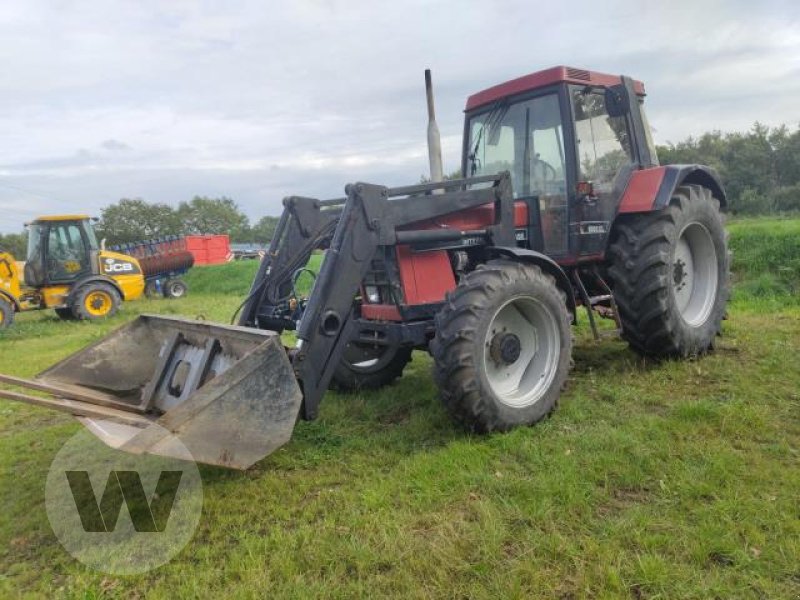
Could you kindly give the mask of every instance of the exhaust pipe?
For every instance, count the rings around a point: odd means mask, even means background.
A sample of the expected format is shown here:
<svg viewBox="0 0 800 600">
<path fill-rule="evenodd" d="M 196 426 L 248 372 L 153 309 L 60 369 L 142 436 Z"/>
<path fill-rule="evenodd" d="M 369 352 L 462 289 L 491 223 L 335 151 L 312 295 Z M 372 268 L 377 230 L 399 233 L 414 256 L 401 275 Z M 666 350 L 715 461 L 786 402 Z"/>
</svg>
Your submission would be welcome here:
<svg viewBox="0 0 800 600">
<path fill-rule="evenodd" d="M 443 172 L 440 133 L 436 122 L 435 115 L 432 85 L 431 70 L 426 68 L 425 73 L 425 80 L 428 116 L 427 138 L 430 170 L 430 178 L 432 182 L 439 182 L 443 181 Z M 443 193 L 444 189 L 437 189 L 433 193 Z"/>
</svg>

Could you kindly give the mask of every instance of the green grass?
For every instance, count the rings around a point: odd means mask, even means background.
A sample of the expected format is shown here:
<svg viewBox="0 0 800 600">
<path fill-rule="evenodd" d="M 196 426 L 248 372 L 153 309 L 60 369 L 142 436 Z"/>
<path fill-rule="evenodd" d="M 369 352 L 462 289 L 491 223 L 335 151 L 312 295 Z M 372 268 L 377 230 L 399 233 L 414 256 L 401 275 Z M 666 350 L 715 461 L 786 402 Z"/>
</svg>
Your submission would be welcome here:
<svg viewBox="0 0 800 600">
<path fill-rule="evenodd" d="M 546 422 L 503 435 L 473 436 L 453 426 L 437 399 L 427 355 L 418 352 L 401 381 L 376 393 L 352 395 L 326 394 L 318 421 L 298 424 L 292 442 L 245 473 L 202 466 L 205 500 L 202 522 L 192 541 L 173 561 L 142 577 L 113 577 L 85 569 L 61 548 L 51 531 L 44 508 L 44 477 L 54 454 L 80 426 L 68 417 L 23 405 L 0 403 L 0 598 L 19 595 L 49 597 L 348 597 L 738 598 L 798 598 L 800 592 L 800 305 L 787 286 L 764 295 L 740 287 L 764 273 L 773 274 L 799 256 L 789 238 L 797 223 L 779 224 L 774 243 L 771 224 L 737 222 L 731 227 L 739 287 L 716 352 L 698 361 L 653 362 L 641 359 L 619 341 L 591 342 L 584 325 L 577 330 L 574 371 L 556 412 Z M 0 372 L 30 376 L 142 312 L 178 314 L 225 322 L 247 292 L 255 263 L 193 269 L 190 296 L 178 301 L 150 300 L 125 304 L 120 314 L 104 324 L 61 322 L 48 312 L 25 314 L 0 340 Z M 762 268 L 741 267 L 741 250 L 765 257 Z M 752 245 L 764 243 L 789 251 L 775 260 Z"/>
<path fill-rule="evenodd" d="M 764 218 L 738 220 L 729 224 L 730 238 L 730 247 L 733 254 L 733 269 L 737 286 L 735 301 L 741 299 L 758 299 L 762 302 L 788 301 L 795 303 L 800 295 L 800 219 L 780 219 Z"/>
</svg>

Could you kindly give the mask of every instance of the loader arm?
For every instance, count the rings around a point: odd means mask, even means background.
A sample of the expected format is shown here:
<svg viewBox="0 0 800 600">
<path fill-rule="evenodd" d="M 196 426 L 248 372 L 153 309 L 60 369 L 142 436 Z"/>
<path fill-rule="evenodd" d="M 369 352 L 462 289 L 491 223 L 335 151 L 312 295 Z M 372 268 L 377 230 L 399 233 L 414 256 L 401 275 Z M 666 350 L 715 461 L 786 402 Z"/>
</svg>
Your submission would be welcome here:
<svg viewBox="0 0 800 600">
<path fill-rule="evenodd" d="M 513 198 L 509 174 L 504 173 L 468 179 L 395 188 L 359 183 L 346 186 L 346 198 L 326 201 L 295 197 L 284 200 L 285 209 L 268 252 L 251 287 L 239 324 L 274 330 L 297 329 L 298 346 L 291 356 L 293 367 L 303 393 L 302 418 L 311 419 L 316 417 L 319 404 L 347 345 L 357 333 L 353 310 L 355 297 L 373 259 L 382 248 L 404 243 L 446 241 L 465 237 L 465 232 L 449 228 L 416 230 L 408 229 L 410 224 L 488 204 L 495 204 L 495 223 L 480 232 L 471 231 L 469 235 L 482 237 L 482 244 L 494 246 L 514 246 Z M 330 244 L 301 318 L 293 322 L 292 307 L 285 305 L 294 269 L 303 267 L 314 249 Z M 431 196 L 438 189 L 446 192 Z"/>
</svg>

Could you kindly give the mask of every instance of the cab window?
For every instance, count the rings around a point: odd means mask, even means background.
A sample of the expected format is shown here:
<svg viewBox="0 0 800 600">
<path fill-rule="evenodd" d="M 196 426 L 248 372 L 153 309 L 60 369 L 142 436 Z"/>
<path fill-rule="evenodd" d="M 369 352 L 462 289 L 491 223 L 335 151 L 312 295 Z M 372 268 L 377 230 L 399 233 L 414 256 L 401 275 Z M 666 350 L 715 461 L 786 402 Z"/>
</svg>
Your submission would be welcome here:
<svg viewBox="0 0 800 600">
<path fill-rule="evenodd" d="M 592 182 L 595 191 L 601 194 L 611 192 L 617 176 L 624 167 L 632 163 L 633 156 L 625 117 L 609 117 L 606 107 L 604 94 L 586 91 L 581 88 L 573 88 L 572 93 L 572 103 L 574 113 L 580 180 Z"/>
<path fill-rule="evenodd" d="M 55 223 L 50 226 L 47 249 L 47 265 L 48 277 L 51 282 L 66 282 L 77 278 L 89 269 L 90 263 L 89 250 L 82 237 L 81 228 L 78 223 Z"/>
</svg>

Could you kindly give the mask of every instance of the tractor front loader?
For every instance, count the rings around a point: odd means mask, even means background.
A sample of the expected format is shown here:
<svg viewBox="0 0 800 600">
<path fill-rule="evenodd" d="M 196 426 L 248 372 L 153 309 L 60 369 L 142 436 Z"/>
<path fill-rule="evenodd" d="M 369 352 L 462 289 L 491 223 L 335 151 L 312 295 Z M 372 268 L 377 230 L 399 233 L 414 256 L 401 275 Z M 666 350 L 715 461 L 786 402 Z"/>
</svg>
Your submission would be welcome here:
<svg viewBox="0 0 800 600">
<path fill-rule="evenodd" d="M 49 394 L 49 399 L 9 390 L 0 392 L 6 398 L 49 406 L 75 415 L 108 444 L 130 451 L 178 455 L 165 432 L 175 435 L 200 462 L 244 469 L 289 440 L 296 418 L 316 419 L 321 399 L 330 387 L 345 392 L 386 386 L 400 376 L 415 349 L 430 352 L 441 399 L 454 419 L 475 432 L 503 431 L 539 421 L 554 409 L 571 367 L 572 331 L 582 305 L 595 336 L 601 336 L 595 319 L 606 316 L 635 351 L 655 357 L 698 356 L 710 350 L 720 330 L 728 295 L 728 255 L 721 214 L 727 200 L 715 172 L 700 165 L 659 166 L 642 105 L 645 86 L 628 78 L 557 66 L 484 90 L 467 100 L 461 179 L 393 188 L 365 183 L 346 185 L 344 198 L 329 200 L 289 196 L 273 239 L 240 310 L 236 327 L 146 315 L 29 381 L 3 376 L 3 382 Z M 296 293 L 296 282 L 314 251 L 326 252 L 308 297 Z M 296 347 L 283 348 L 279 333 L 295 330 Z"/>
</svg>

